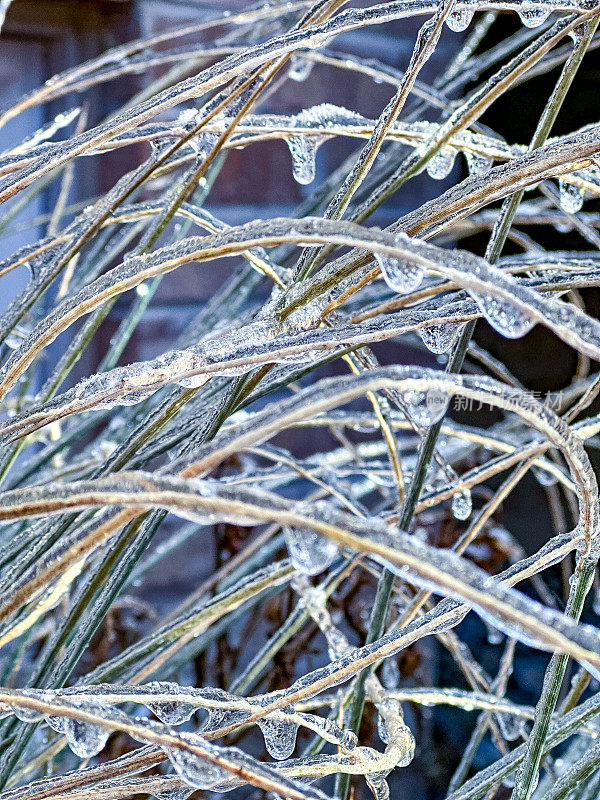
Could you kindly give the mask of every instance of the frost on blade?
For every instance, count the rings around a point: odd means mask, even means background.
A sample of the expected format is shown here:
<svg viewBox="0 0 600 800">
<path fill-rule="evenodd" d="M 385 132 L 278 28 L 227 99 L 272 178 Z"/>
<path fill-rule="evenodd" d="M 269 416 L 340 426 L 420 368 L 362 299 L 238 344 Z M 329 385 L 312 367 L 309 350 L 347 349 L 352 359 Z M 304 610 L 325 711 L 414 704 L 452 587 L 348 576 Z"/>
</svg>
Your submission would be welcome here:
<svg viewBox="0 0 600 800">
<path fill-rule="evenodd" d="M 296 569 L 311 575 L 318 574 L 330 566 L 337 553 L 337 546 L 330 540 L 311 530 L 291 528 L 286 526 L 284 532 L 286 542 L 291 562 Z"/>
</svg>

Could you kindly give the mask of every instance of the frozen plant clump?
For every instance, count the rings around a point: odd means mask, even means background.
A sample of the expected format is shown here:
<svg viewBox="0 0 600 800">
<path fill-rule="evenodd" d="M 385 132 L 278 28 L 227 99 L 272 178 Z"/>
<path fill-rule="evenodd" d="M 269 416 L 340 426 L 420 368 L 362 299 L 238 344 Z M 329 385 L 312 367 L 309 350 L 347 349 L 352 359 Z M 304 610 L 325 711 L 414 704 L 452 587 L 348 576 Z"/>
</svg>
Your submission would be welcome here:
<svg viewBox="0 0 600 800">
<path fill-rule="evenodd" d="M 600 14 L 596 0 L 465 0 L 430 2 L 172 0 L 155 23 L 156 3 L 125 2 L 103 14 L 103 38 L 114 46 L 58 73 L 20 99 L 0 88 L 0 288 L 0 799 L 67 797 L 187 799 L 193 792 L 313 800 L 388 800 L 407 792 L 449 800 L 592 800 L 600 795 L 600 761 L 595 739 L 600 703 L 599 500 L 594 462 L 599 438 L 600 130 L 594 71 Z M 0 0 L 0 53 L 20 83 L 14 43 L 29 54 L 27 4 Z"/>
</svg>

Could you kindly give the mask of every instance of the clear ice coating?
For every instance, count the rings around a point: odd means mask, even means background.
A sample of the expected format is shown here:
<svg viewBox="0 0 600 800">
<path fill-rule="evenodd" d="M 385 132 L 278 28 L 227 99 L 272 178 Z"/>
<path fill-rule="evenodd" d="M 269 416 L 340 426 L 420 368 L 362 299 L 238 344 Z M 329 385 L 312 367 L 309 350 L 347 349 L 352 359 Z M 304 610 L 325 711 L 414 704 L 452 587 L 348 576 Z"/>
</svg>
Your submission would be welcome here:
<svg viewBox="0 0 600 800">
<path fill-rule="evenodd" d="M 228 774 L 225 770 L 207 760 L 202 758 L 197 755 L 186 750 L 174 747 L 167 747 L 165 752 L 178 775 L 189 785 L 198 789 L 209 789 L 224 780 Z M 192 734 L 185 734 L 185 740 L 193 744 L 196 737 Z"/>
<path fill-rule="evenodd" d="M 402 394 L 402 398 L 406 406 L 408 414 L 414 423 L 424 427 L 429 427 L 442 419 L 448 407 L 449 401 L 449 397 L 445 393 L 432 389 L 426 391 L 407 391 Z"/>
<path fill-rule="evenodd" d="M 563 180 L 559 180 L 559 191 L 560 205 L 563 210 L 568 213 L 576 213 L 582 208 L 584 196 L 584 190 L 570 183 L 568 183 Z"/>
<path fill-rule="evenodd" d="M 529 0 L 523 0 L 519 7 L 518 13 L 522 24 L 529 28 L 533 28 L 542 24 L 549 15 L 551 8 L 545 3 L 530 2 Z"/>
<path fill-rule="evenodd" d="M 479 295 L 473 293 L 473 297 L 489 324 L 502 335 L 508 338 L 519 338 L 525 335 L 535 326 L 535 322 L 523 313 L 511 303 L 499 298 L 487 294 Z"/>
<path fill-rule="evenodd" d="M 419 333 L 424 344 L 430 351 L 436 354 L 441 354 L 450 350 L 464 326 L 464 323 L 444 323 L 430 325 L 419 329 Z"/>
<path fill-rule="evenodd" d="M 375 252 L 375 258 L 380 268 L 385 281 L 393 291 L 404 294 L 409 293 L 417 289 L 421 283 L 423 276 L 423 271 L 416 265 L 409 261 L 396 258 L 386 254 Z"/>
<path fill-rule="evenodd" d="M 426 170 L 428 175 L 432 178 L 438 180 L 443 180 L 451 173 L 454 164 L 456 153 L 452 148 L 442 147 L 427 163 Z"/>
<path fill-rule="evenodd" d="M 156 716 L 163 723 L 171 725 L 179 725 L 190 719 L 195 710 L 194 706 L 174 700 L 168 701 L 149 701 L 145 704 Z M 180 689 L 178 684 L 171 682 L 152 682 L 143 687 L 152 693 L 173 695 L 179 693 Z"/>
<path fill-rule="evenodd" d="M 287 137 L 287 142 L 292 158 L 293 177 L 299 184 L 306 185 L 312 183 L 315 178 L 316 170 L 316 155 L 318 148 L 322 142 L 322 137 L 311 135 L 300 134 Z"/>
<path fill-rule="evenodd" d="M 459 520 L 465 520 L 469 518 L 472 512 L 472 495 L 470 489 L 466 489 L 453 495 L 452 502 L 452 512 L 454 517 Z"/>
<path fill-rule="evenodd" d="M 283 760 L 290 757 L 294 751 L 298 729 L 298 725 L 295 721 L 278 718 L 267 717 L 259 719 L 257 723 L 263 734 L 266 749 L 271 756 L 278 760 Z"/>
<path fill-rule="evenodd" d="M 468 8 L 460 8 L 451 12 L 447 17 L 446 21 L 448 28 L 454 32 L 462 32 L 466 30 L 470 24 L 474 16 L 474 12 Z"/>
<path fill-rule="evenodd" d="M 331 565 L 337 553 L 337 547 L 335 543 L 323 536 L 309 529 L 284 527 L 284 534 L 291 563 L 298 571 L 311 575 L 318 574 Z"/>
</svg>

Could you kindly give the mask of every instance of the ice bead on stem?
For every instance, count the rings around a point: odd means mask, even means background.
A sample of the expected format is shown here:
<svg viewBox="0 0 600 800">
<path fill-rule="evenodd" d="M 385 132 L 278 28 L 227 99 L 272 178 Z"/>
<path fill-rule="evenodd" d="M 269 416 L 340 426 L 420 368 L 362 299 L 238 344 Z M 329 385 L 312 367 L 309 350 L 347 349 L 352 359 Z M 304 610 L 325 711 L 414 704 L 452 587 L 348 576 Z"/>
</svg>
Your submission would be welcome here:
<svg viewBox="0 0 600 800">
<path fill-rule="evenodd" d="M 82 758 L 90 758 L 102 750 L 109 736 L 109 731 L 97 725 L 73 718 L 67 717 L 64 722 L 63 730 L 70 748 L 74 753 Z M 86 701 L 77 705 L 80 709 L 100 715 L 104 715 L 107 710 L 104 706 L 93 701 Z"/>
<path fill-rule="evenodd" d="M 403 294 L 412 292 L 420 285 L 423 277 L 423 271 L 416 265 L 409 261 L 403 259 L 399 259 L 383 253 L 375 252 L 375 258 L 380 269 L 383 277 L 388 286 L 394 291 Z"/>
<path fill-rule="evenodd" d="M 189 785 L 197 789 L 209 789 L 223 781 L 228 773 L 220 767 L 201 757 L 186 750 L 173 747 L 169 747 L 164 749 L 168 758 L 178 775 Z M 193 744 L 195 740 L 202 741 L 194 734 L 185 734 L 185 739 Z"/>
<path fill-rule="evenodd" d="M 428 175 L 435 180 L 443 180 L 449 175 L 453 168 L 456 154 L 454 150 L 450 148 L 442 148 L 428 161 L 426 169 Z"/>
<path fill-rule="evenodd" d="M 473 297 L 489 324 L 502 335 L 508 338 L 519 338 L 525 335 L 535 326 L 535 322 L 528 317 L 510 302 L 487 294 L 479 295 L 474 293 Z"/>
<path fill-rule="evenodd" d="M 452 512 L 454 517 L 459 520 L 464 520 L 468 519 L 472 511 L 472 497 L 470 489 L 466 489 L 453 495 L 452 502 Z"/>
<path fill-rule="evenodd" d="M 318 574 L 330 566 L 337 553 L 337 546 L 330 540 L 309 529 L 300 529 L 285 527 L 284 534 L 291 562 L 295 569 L 310 575 Z"/>
<path fill-rule="evenodd" d="M 294 751 L 298 727 L 296 722 L 279 718 L 268 718 L 260 718 L 257 722 L 263 734 L 266 748 L 270 755 L 277 760 L 283 760 L 289 758 Z"/>
<path fill-rule="evenodd" d="M 167 701 L 149 701 L 145 704 L 155 715 L 161 722 L 171 725 L 180 725 L 186 721 L 191 717 L 195 710 L 194 706 L 187 703 L 183 703 L 174 699 Z M 181 690 L 177 683 L 169 682 L 153 682 L 146 685 L 144 688 L 153 693 L 175 695 Z"/>
<path fill-rule="evenodd" d="M 528 0 L 522 0 L 518 12 L 522 24 L 529 28 L 533 28 L 542 24 L 549 15 L 551 9 L 546 4 L 542 3 L 531 2 Z"/>
<path fill-rule="evenodd" d="M 433 425 L 443 417 L 448 407 L 449 397 L 444 393 L 431 389 L 427 391 L 410 391 L 403 393 L 402 398 L 406 405 L 408 414 L 413 421 L 419 425 L 426 427 Z"/>
<path fill-rule="evenodd" d="M 474 13 L 471 9 L 462 7 L 453 11 L 447 17 L 446 22 L 449 29 L 457 33 L 465 31 L 469 26 L 473 18 Z"/>
<path fill-rule="evenodd" d="M 450 350 L 464 326 L 464 324 L 451 323 L 432 324 L 418 330 L 424 344 L 430 351 L 436 354 L 441 354 Z"/>
<path fill-rule="evenodd" d="M 583 204 L 584 194 L 584 190 L 563 180 L 559 180 L 559 199 L 561 208 L 567 213 L 576 213 L 581 210 Z"/>
<path fill-rule="evenodd" d="M 465 151 L 465 156 L 470 174 L 473 175 L 481 174 L 488 171 L 493 166 L 493 159 L 487 157 L 470 151 Z"/>
</svg>

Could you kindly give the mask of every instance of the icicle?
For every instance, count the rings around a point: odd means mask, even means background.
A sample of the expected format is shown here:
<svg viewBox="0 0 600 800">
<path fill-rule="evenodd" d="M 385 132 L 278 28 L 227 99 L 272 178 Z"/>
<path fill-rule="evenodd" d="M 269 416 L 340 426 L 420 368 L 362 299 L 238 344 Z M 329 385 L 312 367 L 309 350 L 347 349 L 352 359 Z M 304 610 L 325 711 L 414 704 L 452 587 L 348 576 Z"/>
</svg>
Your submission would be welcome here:
<svg viewBox="0 0 600 800">
<path fill-rule="evenodd" d="M 542 24 L 549 15 L 551 9 L 543 4 L 534 2 L 530 2 L 530 0 L 522 0 L 518 13 L 522 24 L 529 28 L 533 28 Z"/>
<path fill-rule="evenodd" d="M 472 511 L 472 497 L 470 489 L 466 489 L 453 495 L 452 502 L 452 512 L 454 517 L 459 520 L 464 520 L 468 519 Z"/>
<path fill-rule="evenodd" d="M 375 252 L 375 258 L 380 268 L 385 281 L 392 290 L 399 293 L 409 293 L 417 289 L 421 283 L 423 276 L 423 271 L 416 265 L 409 261 L 400 259 L 381 253 Z"/>
<path fill-rule="evenodd" d="M 316 155 L 318 148 L 322 142 L 323 137 L 311 136 L 300 134 L 291 136 L 286 139 L 292 157 L 293 167 L 293 176 L 296 181 L 303 185 L 309 184 L 315 179 L 316 169 Z"/>
<path fill-rule="evenodd" d="M 323 571 L 331 564 L 337 553 L 337 547 L 335 543 L 311 530 L 285 527 L 284 534 L 291 562 L 295 569 L 313 576 Z"/>
<path fill-rule="evenodd" d="M 266 749 L 272 757 L 278 760 L 284 760 L 290 757 L 294 750 L 298 728 L 298 724 L 290 720 L 281 719 L 267 718 L 258 719 L 257 723 L 263 733 Z"/>
<path fill-rule="evenodd" d="M 191 717 L 195 710 L 194 706 L 174 700 L 170 701 L 149 701 L 144 704 L 152 711 L 161 722 L 171 725 L 179 725 L 186 721 Z M 173 695 L 179 693 L 180 688 L 177 683 L 169 682 L 153 682 L 148 684 L 144 687 L 147 691 L 158 694 L 166 694 Z"/>
<path fill-rule="evenodd" d="M 473 297 L 486 319 L 493 328 L 507 338 L 521 338 L 535 326 L 535 322 L 525 315 L 511 303 L 490 295 L 480 295 L 472 294 Z"/>
<path fill-rule="evenodd" d="M 584 194 L 584 190 L 572 184 L 568 183 L 563 180 L 559 180 L 560 205 L 563 210 L 568 213 L 577 213 L 581 208 L 583 204 Z"/>
<path fill-rule="evenodd" d="M 474 16 L 474 12 L 468 8 L 460 8 L 450 13 L 446 20 L 446 23 L 449 29 L 457 33 L 462 32 L 468 28 Z"/>
<path fill-rule="evenodd" d="M 463 328 L 465 324 L 449 323 L 443 323 L 439 324 L 435 324 L 419 329 L 419 333 L 424 344 L 430 351 L 436 354 L 441 354 L 450 350 Z"/>
<path fill-rule="evenodd" d="M 453 169 L 456 154 L 455 151 L 449 148 L 442 147 L 427 163 L 426 167 L 427 173 L 431 178 L 438 180 L 442 180 L 448 176 Z"/>
</svg>

